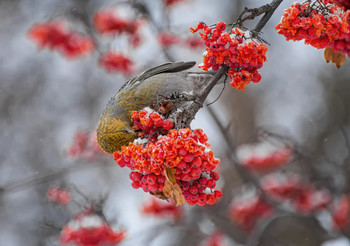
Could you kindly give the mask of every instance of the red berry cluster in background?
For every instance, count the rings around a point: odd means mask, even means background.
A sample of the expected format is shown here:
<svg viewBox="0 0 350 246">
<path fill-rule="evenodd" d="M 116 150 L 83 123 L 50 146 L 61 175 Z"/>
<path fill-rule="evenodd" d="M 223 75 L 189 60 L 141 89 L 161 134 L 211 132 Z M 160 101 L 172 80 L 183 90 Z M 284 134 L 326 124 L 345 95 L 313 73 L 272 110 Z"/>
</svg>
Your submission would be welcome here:
<svg viewBox="0 0 350 246">
<path fill-rule="evenodd" d="M 116 245 L 120 243 L 125 237 L 125 231 L 121 230 L 116 230 L 112 229 L 110 225 L 99 216 L 99 215 L 91 213 L 84 213 L 79 216 L 77 216 L 65 226 L 62 229 L 60 237 L 60 243 L 64 245 L 69 244 L 69 245 L 73 244 L 77 246 L 89 246 L 94 245 L 98 246 L 109 245 Z"/>
<path fill-rule="evenodd" d="M 82 130 L 80 130 L 75 133 L 74 140 L 73 144 L 68 148 L 67 153 L 66 151 L 67 156 L 74 158 L 85 159 L 89 161 L 91 161 L 95 160 L 98 156 L 105 155 L 105 153 L 100 147 L 97 142 L 97 139 L 96 132 L 94 131 L 90 133 L 87 132 Z"/>
<path fill-rule="evenodd" d="M 277 33 L 284 35 L 287 40 L 295 40 L 293 41 L 305 40 L 305 43 L 311 45 L 316 48 L 321 49 L 329 47 L 338 52 L 342 52 L 348 54 L 350 57 L 350 26 L 349 28 L 350 11 L 343 11 L 338 5 L 330 4 L 324 5 L 320 7 L 319 1 L 312 4 L 308 2 L 303 4 L 298 3 L 294 3 L 290 8 L 286 9 L 281 21 L 276 27 Z"/>
<path fill-rule="evenodd" d="M 261 182 L 262 192 L 276 202 L 294 209 L 295 212 L 306 214 L 313 214 L 330 209 L 332 198 L 328 190 L 322 189 L 317 189 L 311 184 L 305 181 L 303 181 L 301 177 L 294 174 L 285 174 L 275 173 L 264 177 Z M 257 191 L 249 192 L 245 191 L 244 196 L 238 196 L 233 201 L 229 212 L 232 220 L 236 222 L 242 229 L 249 231 L 253 228 L 258 220 L 271 216 L 274 212 L 274 204 L 267 202 L 261 194 L 256 192 Z M 344 215 L 342 214 L 339 218 Z"/>
<path fill-rule="evenodd" d="M 98 62 L 99 66 L 103 68 L 108 72 L 110 73 L 117 72 L 121 72 L 125 75 L 127 76 L 132 74 L 133 72 L 133 62 L 126 56 L 121 53 L 117 53 L 112 51 L 110 51 L 100 56 Z"/>
<path fill-rule="evenodd" d="M 335 201 L 333 205 L 332 214 L 333 226 L 339 230 L 342 231 L 348 228 L 349 228 L 350 220 L 350 203 L 349 196 L 344 195 Z"/>
<path fill-rule="evenodd" d="M 165 202 L 158 199 L 153 198 L 143 205 L 141 212 L 146 215 L 153 215 L 153 216 L 162 218 L 165 217 L 171 217 L 174 221 L 178 220 L 182 218 L 184 212 L 182 207 L 176 206 L 170 203 Z"/>
<path fill-rule="evenodd" d="M 142 23 L 138 20 L 128 20 L 120 18 L 116 16 L 113 10 L 103 10 L 96 12 L 93 19 L 94 25 L 98 33 L 102 35 L 108 35 L 112 36 L 124 34 L 128 35 L 129 41 L 134 48 L 140 45 L 141 39 L 138 33 L 139 28 Z"/>
<path fill-rule="evenodd" d="M 206 204 L 214 204 L 219 197 L 223 196 L 220 190 L 211 191 L 216 187 L 216 182 L 220 177 L 214 170 L 219 162 L 214 156 L 213 151 L 209 149 L 208 139 L 201 129 L 192 130 L 187 128 L 178 130 L 169 129 L 174 126 L 164 119 L 156 112 L 147 113 L 147 110 L 132 113 L 132 118 L 134 122 L 133 129 L 141 129 L 143 138 L 134 141 L 127 146 L 123 146 L 121 150 L 114 153 L 113 157 L 118 165 L 122 167 L 126 166 L 132 170 L 130 176 L 133 188 L 142 188 L 145 192 L 149 192 L 154 195 L 161 194 L 163 190 L 166 179 L 164 172 L 165 168 L 174 168 L 176 171 L 174 175 L 184 197 L 188 204 L 192 205 L 197 204 L 202 206 Z M 158 134 L 156 138 L 151 137 L 155 134 Z M 164 136 L 163 132 L 168 132 Z"/>
<path fill-rule="evenodd" d="M 330 3 L 338 4 L 340 6 L 346 9 L 346 10 L 349 9 L 350 9 L 350 1 L 348 0 L 324 0 L 324 2 L 325 4 Z"/>
<path fill-rule="evenodd" d="M 267 143 L 261 143 L 254 145 L 241 145 L 237 152 L 238 159 L 239 157 L 240 164 L 252 171 L 261 172 L 269 171 L 275 169 L 279 168 L 288 164 L 292 156 L 292 152 L 290 148 L 286 147 L 277 148 Z"/>
<path fill-rule="evenodd" d="M 209 235 L 209 236 L 204 244 L 201 244 L 201 246 L 223 246 L 227 245 L 223 243 L 224 236 L 221 232 L 217 231 L 216 230 L 213 234 Z"/>
<path fill-rule="evenodd" d="M 252 81 L 256 83 L 261 80 L 261 76 L 258 71 L 266 60 L 266 56 L 265 55 L 268 50 L 265 45 L 256 41 L 249 37 L 249 35 L 238 28 L 232 29 L 231 33 L 225 32 L 226 26 L 225 22 L 218 22 L 214 30 L 202 22 L 200 22 L 196 28 L 191 28 L 191 32 L 196 32 L 203 29 L 204 33 L 199 33 L 204 42 L 207 47 L 204 56 L 202 67 L 204 71 L 208 71 L 211 67 L 215 71 L 226 64 L 229 68 L 228 75 L 231 79 L 230 84 L 237 89 L 240 89 L 244 91 L 245 85 Z"/>
<path fill-rule="evenodd" d="M 68 204 L 71 200 L 71 195 L 69 190 L 57 187 L 58 186 L 52 186 L 48 191 L 47 193 L 47 197 L 48 201 L 53 202 L 60 203 L 58 204 L 64 205 Z"/>
<path fill-rule="evenodd" d="M 273 207 L 264 200 L 261 196 L 255 193 L 251 193 L 249 197 L 236 197 L 233 201 L 229 209 L 229 214 L 231 219 L 239 225 L 243 230 L 248 231 L 252 230 L 257 221 L 263 218 L 269 217 L 273 211 Z"/>
<path fill-rule="evenodd" d="M 271 174 L 265 177 L 262 181 L 262 188 L 268 195 L 272 197 L 276 200 L 280 202 L 289 202 L 293 206 L 296 211 L 306 214 L 309 214 L 318 212 L 329 207 L 331 201 L 331 197 L 330 193 L 326 190 L 317 190 L 313 185 L 302 180 L 302 178 L 296 175 Z"/>
<path fill-rule="evenodd" d="M 191 49 L 196 49 L 200 48 L 204 46 L 204 44 L 200 38 L 196 37 L 182 38 L 177 35 L 171 33 L 167 33 L 163 32 L 165 33 L 160 33 L 158 36 L 158 42 L 161 46 L 165 48 L 169 48 L 170 46 L 179 45 L 185 46 Z"/>
<path fill-rule="evenodd" d="M 186 0 L 164 0 L 164 3 L 167 8 L 172 7 L 177 4 L 181 2 L 183 2 Z"/>
<path fill-rule="evenodd" d="M 94 49 L 94 42 L 91 38 L 78 33 L 74 31 L 67 30 L 65 23 L 57 21 L 50 22 L 37 24 L 30 28 L 28 32 L 28 37 L 34 41 L 41 49 L 46 47 L 51 50 L 55 50 L 63 55 L 68 58 L 76 58 L 86 54 L 91 53 Z"/>
</svg>

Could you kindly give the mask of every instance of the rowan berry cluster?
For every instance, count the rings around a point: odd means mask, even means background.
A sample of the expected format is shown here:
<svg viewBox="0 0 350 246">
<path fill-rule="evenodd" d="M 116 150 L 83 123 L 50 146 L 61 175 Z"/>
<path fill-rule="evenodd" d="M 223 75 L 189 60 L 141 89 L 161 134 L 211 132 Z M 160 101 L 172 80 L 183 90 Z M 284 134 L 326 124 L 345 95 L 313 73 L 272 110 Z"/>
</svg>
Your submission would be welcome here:
<svg viewBox="0 0 350 246">
<path fill-rule="evenodd" d="M 350 55 L 350 45 L 348 46 L 350 39 L 350 32 L 349 21 L 350 11 L 343 11 L 338 5 L 330 4 L 320 6 L 318 1 L 313 4 L 307 2 L 303 4 L 298 3 L 294 3 L 290 8 L 286 9 L 280 22 L 276 27 L 277 33 L 284 35 L 287 40 L 295 40 L 293 41 L 305 40 L 305 43 L 319 49 L 330 47 L 339 52 L 343 52 Z"/>
<path fill-rule="evenodd" d="M 206 204 L 214 204 L 222 195 L 221 190 L 210 191 L 216 187 L 216 182 L 220 177 L 214 170 L 219 162 L 214 156 L 213 151 L 209 149 L 208 139 L 201 129 L 190 130 L 189 128 L 177 130 L 171 129 L 172 125 L 168 120 L 164 120 L 158 113 L 152 112 L 148 114 L 146 110 L 138 112 L 133 112 L 134 128 L 141 129 L 143 138 L 134 141 L 127 146 L 123 146 L 121 150 L 114 153 L 113 157 L 118 165 L 122 167 L 126 166 L 131 169 L 130 177 L 133 188 L 141 188 L 145 191 L 157 196 L 163 193 L 163 189 L 166 181 L 165 168 L 170 168 L 175 169 L 174 177 L 176 178 L 176 183 L 180 188 L 183 196 L 187 203 L 191 205 L 197 204 L 202 206 Z M 151 136 L 155 134 L 159 134 L 155 139 Z M 167 132 L 166 136 L 162 132 Z"/>
<path fill-rule="evenodd" d="M 204 244 L 201 244 L 201 246 L 223 246 L 227 245 L 223 243 L 224 235 L 219 231 L 215 231 L 215 232 L 210 235 L 209 235 Z"/>
<path fill-rule="evenodd" d="M 103 68 L 108 72 L 110 73 L 115 72 L 121 72 L 125 74 L 127 76 L 133 73 L 133 62 L 126 56 L 121 53 L 117 53 L 112 51 L 109 51 L 101 56 L 98 61 L 99 66 Z"/>
<path fill-rule="evenodd" d="M 43 48 L 47 47 L 51 50 L 56 50 L 64 56 L 68 58 L 76 58 L 86 54 L 91 53 L 94 49 L 94 42 L 91 38 L 78 33 L 74 31 L 68 30 L 64 22 L 60 21 L 52 21 L 50 22 L 37 24 L 31 27 L 28 32 L 28 37 L 38 44 L 39 48 Z"/>
<path fill-rule="evenodd" d="M 152 215 L 158 217 L 171 217 L 174 221 L 178 220 L 182 218 L 184 212 L 182 207 L 176 206 L 170 203 L 163 202 L 158 199 L 153 198 L 145 204 L 143 206 L 141 212 L 146 215 Z"/>
<path fill-rule="evenodd" d="M 64 205 L 68 204 L 71 200 L 71 195 L 69 190 L 55 186 L 53 186 L 48 190 L 47 195 L 47 200 L 51 202 L 55 202 L 59 204 Z"/>
<path fill-rule="evenodd" d="M 67 156 L 74 158 L 87 159 L 85 160 L 92 161 L 96 159 L 96 157 L 97 157 L 101 155 L 105 155 L 105 153 L 100 147 L 97 142 L 97 139 L 96 132 L 94 131 L 90 133 L 87 132 L 82 130 L 80 130 L 75 133 L 74 140 L 72 144 L 68 149 L 66 153 L 67 153 Z"/>
<path fill-rule="evenodd" d="M 338 199 L 337 199 L 333 205 L 332 214 L 333 226 L 339 230 L 344 230 L 348 228 L 350 223 L 350 201 L 348 196 L 343 196 Z"/>
<path fill-rule="evenodd" d="M 242 165 L 252 171 L 260 172 L 269 171 L 287 165 L 292 156 L 292 152 L 290 148 L 286 147 L 276 148 L 270 144 L 264 143 L 254 145 L 244 145 L 239 148 L 237 152 L 237 155 L 240 161 L 241 165 Z"/>
<path fill-rule="evenodd" d="M 146 138 L 154 142 L 160 134 L 161 135 L 165 135 L 167 134 L 169 130 L 173 128 L 173 123 L 169 120 L 165 120 L 165 117 L 155 112 L 153 112 L 150 108 L 146 108 L 138 112 L 136 111 L 132 111 L 131 119 L 133 123 L 133 124 L 132 128 L 137 132 L 139 132 L 139 137 Z"/>
<path fill-rule="evenodd" d="M 253 228 L 257 221 L 263 218 L 269 217 L 273 211 L 273 207 L 269 204 L 260 196 L 255 193 L 250 193 L 246 198 L 247 194 L 243 197 L 237 196 L 233 201 L 230 207 L 229 212 L 230 218 L 238 224 L 244 231 L 249 231 Z"/>
<path fill-rule="evenodd" d="M 165 33 L 160 33 L 158 36 L 158 43 L 163 47 L 167 48 L 172 46 L 177 45 L 187 46 L 188 48 L 195 49 L 203 47 L 204 45 L 201 39 L 197 37 L 182 38 L 177 35 L 171 33 L 167 33 L 163 32 Z"/>
<path fill-rule="evenodd" d="M 181 2 L 183 2 L 186 0 L 164 0 L 164 3 L 167 8 L 171 7 Z"/>
<path fill-rule="evenodd" d="M 204 54 L 203 65 L 199 66 L 205 71 L 207 71 L 211 68 L 215 71 L 226 64 L 229 68 L 228 75 L 231 79 L 230 84 L 237 89 L 240 89 L 244 91 L 244 87 L 251 81 L 255 83 L 259 82 L 261 80 L 261 76 L 258 71 L 266 60 L 266 56 L 265 55 L 268 50 L 265 45 L 256 41 L 249 37 L 249 34 L 244 32 L 238 28 L 233 28 L 231 33 L 225 32 L 226 24 L 223 22 L 218 22 L 213 29 L 202 22 L 200 22 L 196 28 L 191 28 L 191 33 L 193 33 L 203 29 L 204 33 L 199 33 L 204 42 L 207 47 Z"/>
<path fill-rule="evenodd" d="M 60 237 L 60 243 L 64 245 L 69 244 L 69 245 L 73 244 L 77 246 L 105 245 L 116 245 L 120 243 L 125 237 L 125 231 L 121 230 L 113 230 L 109 224 L 105 221 L 97 214 L 83 213 L 76 217 L 65 226 L 62 229 Z"/>
<path fill-rule="evenodd" d="M 305 214 L 315 213 L 321 210 L 329 207 L 331 201 L 331 197 L 330 193 L 326 190 L 318 190 L 312 185 L 308 183 L 303 181 L 300 177 L 295 175 L 290 175 L 272 174 L 265 177 L 262 181 L 262 187 L 265 192 L 276 200 L 280 202 L 289 202 L 295 210 Z"/>
<path fill-rule="evenodd" d="M 332 198 L 329 192 L 323 189 L 317 189 L 311 184 L 302 180 L 298 175 L 284 175 L 276 173 L 264 177 L 261 182 L 262 191 L 276 202 L 283 204 L 287 204 L 297 212 L 304 214 L 313 214 L 330 208 Z M 249 231 L 251 230 L 259 219 L 272 215 L 274 210 L 273 204 L 267 201 L 262 195 L 254 190 L 253 192 L 245 191 L 244 196 L 237 196 L 233 201 L 229 212 L 232 220 L 233 220 L 243 229 Z M 340 224 L 344 224 L 346 223 L 338 219 Z"/>
<path fill-rule="evenodd" d="M 343 7 L 347 10 L 348 9 L 350 9 L 350 1 L 348 0 L 324 0 L 324 2 L 325 4 L 330 3 L 338 4 L 339 5 Z"/>
<path fill-rule="evenodd" d="M 137 20 L 128 20 L 120 18 L 116 16 L 113 10 L 106 9 L 108 10 L 103 10 L 96 12 L 93 19 L 94 25 L 98 33 L 102 35 L 108 35 L 112 36 L 124 34 L 128 36 L 130 44 L 134 47 L 140 45 L 141 40 L 140 36 L 138 32 L 141 22 Z"/>
</svg>

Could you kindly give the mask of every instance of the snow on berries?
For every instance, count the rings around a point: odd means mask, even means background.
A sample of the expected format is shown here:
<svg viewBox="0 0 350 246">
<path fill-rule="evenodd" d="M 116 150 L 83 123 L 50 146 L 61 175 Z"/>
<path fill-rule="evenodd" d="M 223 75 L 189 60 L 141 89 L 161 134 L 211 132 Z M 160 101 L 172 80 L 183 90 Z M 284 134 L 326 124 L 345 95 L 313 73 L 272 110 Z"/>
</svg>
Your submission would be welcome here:
<svg viewBox="0 0 350 246">
<path fill-rule="evenodd" d="M 61 233 L 59 240 L 62 245 L 71 245 L 73 244 L 78 246 L 101 245 L 116 245 L 120 243 L 125 237 L 126 232 L 122 230 L 113 228 L 105 221 L 99 215 L 92 213 L 86 213 L 82 212 L 84 213 L 79 214 L 66 225 L 62 228 Z"/>
<path fill-rule="evenodd" d="M 245 167 L 251 171 L 260 172 L 264 172 L 273 170 L 281 167 L 286 166 L 291 159 L 293 154 L 290 148 L 286 146 L 275 146 L 268 142 L 260 142 L 262 143 L 250 144 L 246 144 L 239 147 L 237 151 L 237 156 L 241 165 Z"/>
<path fill-rule="evenodd" d="M 338 4 L 340 6 L 346 9 L 346 10 L 349 9 L 350 9 L 350 1 L 348 0 L 324 0 L 324 2 L 325 4 L 330 3 Z"/>
<path fill-rule="evenodd" d="M 231 32 L 226 32 L 226 24 L 223 22 L 218 22 L 213 29 L 202 22 L 200 22 L 196 28 L 191 28 L 192 33 L 202 30 L 205 33 L 198 33 L 204 41 L 207 47 L 204 54 L 203 65 L 199 66 L 205 71 L 208 71 L 210 68 L 216 72 L 222 66 L 226 65 L 230 68 L 227 74 L 231 80 L 230 84 L 236 89 L 240 89 L 244 91 L 245 86 L 251 82 L 257 83 L 261 80 L 261 76 L 258 71 L 266 60 L 267 47 L 263 44 L 249 36 L 249 33 L 245 32 L 238 28 L 233 28 Z"/>
<path fill-rule="evenodd" d="M 342 52 L 350 56 L 350 30 L 349 23 L 350 11 L 344 11 L 340 6 L 333 4 L 324 4 L 317 1 L 312 4 L 308 2 L 302 4 L 298 3 L 294 3 L 292 6 L 285 10 L 280 23 L 276 27 L 277 33 L 284 35 L 288 41 L 289 40 L 297 41 L 304 40 L 305 43 L 319 49 L 323 49 L 329 47 L 338 52 Z"/>
<path fill-rule="evenodd" d="M 201 206 L 208 204 L 214 204 L 222 195 L 221 190 L 214 190 L 219 177 L 218 173 L 214 170 L 220 161 L 214 157 L 213 151 L 209 149 L 208 138 L 204 132 L 200 129 L 192 130 L 188 128 L 177 130 L 173 129 L 173 123 L 157 113 L 146 109 L 139 112 L 132 112 L 133 128 L 138 131 L 141 137 L 113 154 L 113 157 L 118 165 L 122 167 L 126 166 L 132 170 L 129 177 L 132 181 L 131 186 L 136 189 L 141 188 L 145 191 L 159 198 L 164 199 L 171 198 L 176 205 L 182 205 L 185 201 L 191 205 L 197 204 Z"/>
</svg>

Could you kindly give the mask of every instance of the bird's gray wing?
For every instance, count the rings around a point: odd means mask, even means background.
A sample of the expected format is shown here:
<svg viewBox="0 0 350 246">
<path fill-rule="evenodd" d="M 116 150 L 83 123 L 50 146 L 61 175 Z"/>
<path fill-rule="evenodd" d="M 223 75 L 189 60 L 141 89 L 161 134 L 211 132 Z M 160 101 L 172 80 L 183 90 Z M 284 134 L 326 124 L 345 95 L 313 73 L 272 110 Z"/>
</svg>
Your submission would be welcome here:
<svg viewBox="0 0 350 246">
<path fill-rule="evenodd" d="M 136 76 L 126 82 L 120 89 L 121 90 L 127 86 L 131 88 L 137 83 L 139 83 L 155 75 L 163 73 L 171 73 L 180 72 L 191 68 L 197 63 L 193 61 L 189 61 L 191 62 L 182 62 L 166 63 L 152 68 L 145 71 L 139 75 Z"/>
</svg>

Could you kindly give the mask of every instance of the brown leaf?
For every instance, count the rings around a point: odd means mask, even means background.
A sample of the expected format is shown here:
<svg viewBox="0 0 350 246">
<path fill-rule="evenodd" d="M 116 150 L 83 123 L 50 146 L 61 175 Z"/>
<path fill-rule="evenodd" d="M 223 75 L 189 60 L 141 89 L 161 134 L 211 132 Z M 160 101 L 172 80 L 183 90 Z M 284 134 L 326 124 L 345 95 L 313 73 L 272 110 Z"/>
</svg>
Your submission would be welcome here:
<svg viewBox="0 0 350 246">
<path fill-rule="evenodd" d="M 337 68 L 340 68 L 342 65 L 346 60 L 345 53 L 341 52 L 337 52 L 335 51 L 331 48 L 327 47 L 324 51 L 324 56 L 327 63 L 331 62 L 336 64 Z"/>
<path fill-rule="evenodd" d="M 185 203 L 185 200 L 180 187 L 176 182 L 176 178 L 175 176 L 176 170 L 173 168 L 171 168 L 165 167 L 164 173 L 165 173 L 166 180 L 164 185 L 163 192 L 164 196 L 168 198 L 172 198 L 173 201 L 175 206 L 182 205 L 186 204 Z"/>
<path fill-rule="evenodd" d="M 164 200 L 167 200 L 168 199 L 164 194 L 163 192 L 157 191 L 153 193 L 151 191 L 150 193 L 157 198 Z"/>
</svg>

